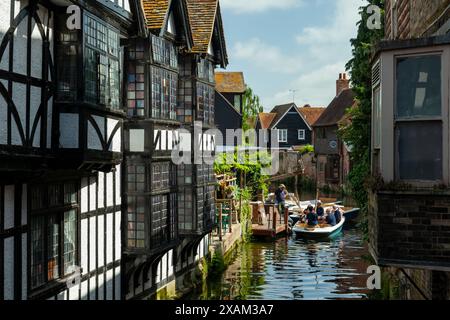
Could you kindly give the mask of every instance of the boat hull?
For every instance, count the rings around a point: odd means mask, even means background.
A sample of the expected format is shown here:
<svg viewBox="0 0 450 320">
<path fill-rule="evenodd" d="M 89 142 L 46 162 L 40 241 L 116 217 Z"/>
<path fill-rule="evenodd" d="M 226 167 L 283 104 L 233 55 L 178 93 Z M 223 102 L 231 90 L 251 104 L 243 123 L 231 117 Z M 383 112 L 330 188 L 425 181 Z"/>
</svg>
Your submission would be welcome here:
<svg viewBox="0 0 450 320">
<path fill-rule="evenodd" d="M 338 225 L 337 225 L 333 227 L 321 228 L 317 228 L 313 230 L 314 231 L 299 226 L 298 224 L 293 227 L 293 233 L 298 237 L 296 238 L 321 239 L 333 238 L 341 233 L 346 220 L 344 216 L 342 220 Z"/>
</svg>

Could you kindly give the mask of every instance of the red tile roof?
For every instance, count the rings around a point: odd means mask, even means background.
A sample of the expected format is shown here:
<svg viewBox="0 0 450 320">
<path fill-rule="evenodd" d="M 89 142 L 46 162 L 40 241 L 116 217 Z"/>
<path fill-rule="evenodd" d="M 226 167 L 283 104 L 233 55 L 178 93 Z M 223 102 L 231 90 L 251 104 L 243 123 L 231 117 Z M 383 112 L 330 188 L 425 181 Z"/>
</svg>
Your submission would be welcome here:
<svg viewBox="0 0 450 320">
<path fill-rule="evenodd" d="M 242 72 L 216 72 L 215 74 L 216 88 L 218 92 L 225 93 L 243 93 L 246 91 L 246 87 L 244 79 L 244 76 Z"/>
<path fill-rule="evenodd" d="M 327 108 L 321 107 L 308 107 L 304 106 L 306 107 L 298 108 L 299 112 L 303 115 L 305 119 L 311 127 L 312 127 L 326 109 Z"/>
<path fill-rule="evenodd" d="M 260 113 L 259 116 L 259 120 L 261 124 L 261 129 L 269 129 L 274 120 L 277 116 L 277 113 Z"/>
</svg>

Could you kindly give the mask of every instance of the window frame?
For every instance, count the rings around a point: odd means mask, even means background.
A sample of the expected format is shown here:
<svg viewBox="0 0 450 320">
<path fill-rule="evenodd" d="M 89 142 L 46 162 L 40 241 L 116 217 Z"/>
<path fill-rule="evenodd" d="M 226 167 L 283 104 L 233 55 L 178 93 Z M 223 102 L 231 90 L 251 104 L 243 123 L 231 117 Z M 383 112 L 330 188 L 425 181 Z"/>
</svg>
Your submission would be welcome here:
<svg viewBox="0 0 450 320">
<path fill-rule="evenodd" d="M 304 129 L 299 129 L 298 132 L 298 140 L 301 141 L 306 141 L 306 130 Z"/>
<path fill-rule="evenodd" d="M 381 69 L 380 74 L 382 93 L 382 142 L 377 158 L 372 157 L 372 161 L 378 160 L 378 164 L 373 164 L 372 167 L 379 169 L 379 173 L 385 182 L 405 182 L 414 187 L 419 189 L 424 188 L 428 189 L 441 185 L 448 185 L 450 180 L 449 159 L 450 159 L 449 148 L 450 135 L 449 124 L 449 104 L 450 98 L 449 94 L 450 82 L 450 43 L 444 43 L 433 46 L 431 45 L 421 45 L 415 46 L 413 42 L 410 47 L 393 47 L 379 52 L 375 63 L 381 62 Z M 395 139 L 395 129 L 394 112 L 396 97 L 396 87 L 395 83 L 396 75 L 396 71 L 395 58 L 411 57 L 431 54 L 442 54 L 442 97 L 443 101 L 442 105 L 443 109 L 442 113 L 443 129 L 443 181 L 405 180 L 399 180 L 397 174 L 398 170 L 397 165 Z M 376 151 L 372 146 L 372 152 Z"/>
<path fill-rule="evenodd" d="M 277 129 L 278 137 L 278 142 L 281 143 L 287 143 L 288 141 L 288 129 Z M 284 134 L 285 132 L 285 136 Z M 281 137 L 280 135 L 281 133 Z"/>
<path fill-rule="evenodd" d="M 80 265 L 80 240 L 79 236 L 80 228 L 80 202 L 79 182 L 74 180 L 66 181 L 54 181 L 44 184 L 35 184 L 29 186 L 29 192 L 30 196 L 28 204 L 30 213 L 29 231 L 30 255 L 30 262 L 28 266 L 28 270 L 30 278 L 30 282 L 29 286 L 31 291 L 38 290 L 43 287 L 70 277 L 75 273 L 75 270 L 70 273 L 66 271 L 66 258 L 65 244 L 66 214 L 71 213 L 75 215 L 74 223 L 75 227 L 74 233 L 75 247 L 71 253 L 73 256 L 73 261 L 70 265 L 74 267 Z M 34 223 L 38 219 L 42 219 L 43 224 L 39 226 L 40 230 L 40 241 L 42 241 L 42 261 L 39 263 L 43 266 L 42 274 L 43 278 L 42 283 L 34 284 L 35 279 L 40 275 L 34 273 L 33 254 L 34 247 L 33 239 Z M 50 261 L 49 250 L 49 239 L 50 229 L 49 222 L 55 217 L 55 223 L 58 227 L 58 248 L 57 256 L 52 257 L 57 259 L 57 276 L 50 279 L 49 274 L 50 274 L 49 265 Z M 53 185 L 61 188 L 62 192 L 57 195 L 58 203 L 51 204 L 50 189 Z M 70 186 L 74 187 L 71 192 L 72 196 L 76 199 L 68 201 L 66 186 Z M 34 208 L 34 191 L 38 191 L 39 203 L 40 207 Z"/>
</svg>

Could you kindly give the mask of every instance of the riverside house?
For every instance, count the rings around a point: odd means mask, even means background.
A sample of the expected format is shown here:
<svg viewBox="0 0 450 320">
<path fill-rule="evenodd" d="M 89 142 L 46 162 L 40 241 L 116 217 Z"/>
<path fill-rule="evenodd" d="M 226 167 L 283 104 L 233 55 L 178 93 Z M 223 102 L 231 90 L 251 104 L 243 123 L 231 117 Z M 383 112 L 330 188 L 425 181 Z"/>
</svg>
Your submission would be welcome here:
<svg viewBox="0 0 450 320">
<path fill-rule="evenodd" d="M 401 299 L 450 299 L 450 197 L 449 118 L 450 110 L 449 99 L 450 77 L 450 9 L 448 0 L 396 0 L 386 0 L 385 40 L 380 42 L 373 58 L 372 88 L 373 96 L 372 135 L 372 174 L 375 178 L 371 187 L 369 218 L 370 250 L 377 263 L 404 285 L 400 286 Z"/>
<path fill-rule="evenodd" d="M 339 75 L 339 78 L 336 82 L 336 96 L 328 106 L 319 118 L 313 125 L 314 131 L 314 144 L 317 161 L 317 182 L 320 187 L 327 186 L 337 189 L 343 185 L 350 170 L 350 147 L 345 144 L 338 136 L 338 129 L 343 122 L 347 121 L 346 114 L 346 110 L 355 105 L 355 95 L 353 91 L 349 86 L 350 82 L 345 73 Z"/>
<path fill-rule="evenodd" d="M 42 299 L 55 300 L 101 300 L 144 299 L 159 295 L 172 296 L 187 283 L 200 259 L 207 254 L 210 237 L 215 221 L 214 187 L 215 179 L 212 166 L 204 163 L 175 165 L 171 160 L 172 149 L 182 150 L 192 160 L 192 145 L 201 153 L 215 151 L 215 138 L 200 131 L 194 138 L 194 121 L 202 122 L 203 130 L 214 128 L 215 68 L 227 66 L 227 55 L 218 0 L 100 0 L 96 1 L 56 0 L 7 0 L 0 3 L 0 300 Z M 79 18 L 81 28 L 68 29 L 67 21 L 74 14 Z M 70 14 L 64 14 L 71 5 L 77 6 Z M 181 128 L 186 129 L 183 135 L 176 131 Z"/>
</svg>

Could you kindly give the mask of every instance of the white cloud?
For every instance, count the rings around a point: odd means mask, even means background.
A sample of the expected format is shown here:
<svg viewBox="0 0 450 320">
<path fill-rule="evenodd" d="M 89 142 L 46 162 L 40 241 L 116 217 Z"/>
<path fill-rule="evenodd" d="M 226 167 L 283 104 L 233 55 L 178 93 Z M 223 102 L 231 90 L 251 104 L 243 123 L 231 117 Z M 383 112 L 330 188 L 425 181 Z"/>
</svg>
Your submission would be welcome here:
<svg viewBox="0 0 450 320">
<path fill-rule="evenodd" d="M 296 93 L 296 103 L 300 106 L 306 104 L 327 106 L 335 96 L 335 86 L 338 74 L 345 71 L 345 66 L 347 62 L 351 57 L 351 50 L 350 39 L 356 36 L 357 29 L 356 24 L 359 19 L 358 8 L 367 2 L 363 0 L 337 0 L 335 4 L 335 8 L 333 12 L 332 19 L 328 19 L 317 26 L 306 27 L 300 32 L 296 38 L 297 42 L 300 46 L 301 56 L 305 63 L 300 72 L 301 74 L 282 85 L 284 86 L 277 93 L 264 95 L 262 99 L 268 110 L 275 105 L 292 101 L 292 94 L 291 89 L 298 90 Z"/>
<path fill-rule="evenodd" d="M 248 0 L 220 0 L 220 5 L 224 8 L 231 9 L 235 13 L 258 13 L 266 11 L 273 9 L 287 9 L 300 6 L 303 2 L 303 0 Z"/>
<path fill-rule="evenodd" d="M 237 42 L 230 53 L 232 59 L 236 59 L 245 60 L 249 63 L 253 64 L 258 67 L 263 69 L 264 71 L 281 73 L 286 74 L 290 74 L 298 72 L 301 68 L 301 57 L 294 55 L 285 55 L 278 47 L 270 45 L 257 38 L 253 38 L 245 42 Z"/>
</svg>

